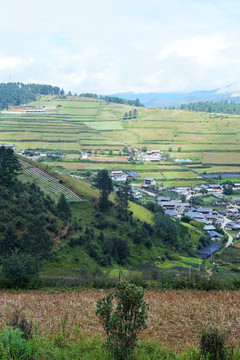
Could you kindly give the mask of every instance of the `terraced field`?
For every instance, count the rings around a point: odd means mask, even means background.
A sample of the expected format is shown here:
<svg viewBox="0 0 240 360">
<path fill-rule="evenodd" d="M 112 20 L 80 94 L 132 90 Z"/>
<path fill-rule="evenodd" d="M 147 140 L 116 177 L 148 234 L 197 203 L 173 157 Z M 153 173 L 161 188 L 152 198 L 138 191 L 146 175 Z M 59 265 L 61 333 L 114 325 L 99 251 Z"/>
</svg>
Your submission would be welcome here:
<svg viewBox="0 0 240 360">
<path fill-rule="evenodd" d="M 81 201 L 80 197 L 73 192 L 65 186 L 61 184 L 54 178 L 39 169 L 24 161 L 19 160 L 22 166 L 22 174 L 20 175 L 20 179 L 25 182 L 29 181 L 30 182 L 36 182 L 39 187 L 47 194 L 51 196 L 53 199 L 58 200 L 62 193 L 63 194 L 64 194 L 67 200 L 70 201 Z"/>
<path fill-rule="evenodd" d="M 139 172 L 141 182 L 145 176 L 151 176 L 168 185 L 194 185 L 203 181 L 200 174 L 207 173 L 237 173 L 236 178 L 240 178 L 240 144 L 239 140 L 240 126 L 240 116 L 189 112 L 181 110 L 167 110 L 143 108 L 137 108 L 137 117 L 133 119 L 123 120 L 124 114 L 134 110 L 132 106 L 108 103 L 91 99 L 85 99 L 76 97 L 60 98 L 48 96 L 39 100 L 31 105 L 54 105 L 58 107 L 43 114 L 24 114 L 18 115 L 0 114 L 0 143 L 6 143 L 15 144 L 17 150 L 28 149 L 37 149 L 44 152 L 49 150 L 65 152 L 66 156 L 60 165 L 72 171 L 96 170 L 106 168 L 113 170 L 135 170 Z M 130 164 L 122 151 L 125 146 L 129 148 L 141 148 L 146 145 L 148 149 L 159 149 L 169 153 L 171 158 L 186 159 L 191 159 L 194 164 L 184 168 L 171 161 L 147 164 Z M 90 161 L 82 161 L 79 154 L 80 150 L 91 151 Z M 55 164 L 48 162 L 50 166 L 57 166 Z M 110 149 L 113 154 L 108 154 Z"/>
</svg>

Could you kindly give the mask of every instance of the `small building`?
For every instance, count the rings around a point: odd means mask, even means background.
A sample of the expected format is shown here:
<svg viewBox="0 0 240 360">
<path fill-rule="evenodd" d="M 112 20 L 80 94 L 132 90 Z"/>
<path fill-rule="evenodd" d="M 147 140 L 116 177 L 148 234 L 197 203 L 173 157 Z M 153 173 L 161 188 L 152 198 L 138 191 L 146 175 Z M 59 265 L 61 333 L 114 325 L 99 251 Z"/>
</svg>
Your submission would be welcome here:
<svg viewBox="0 0 240 360">
<path fill-rule="evenodd" d="M 190 217 L 195 220 L 199 221 L 203 221 L 205 218 L 206 217 L 202 214 L 197 212 L 189 211 L 185 213 L 185 215 Z"/>
<path fill-rule="evenodd" d="M 223 199 L 226 197 L 222 194 L 217 192 L 213 192 L 212 195 L 214 197 L 218 199 Z"/>
<path fill-rule="evenodd" d="M 168 210 L 172 210 L 176 209 L 179 203 L 176 201 L 168 201 L 164 202 L 164 201 L 160 204 L 164 209 Z"/>
<path fill-rule="evenodd" d="M 200 213 L 207 215 L 208 214 L 212 214 L 212 210 L 213 212 L 212 208 L 199 208 L 201 207 L 197 208 L 197 211 Z"/>
<path fill-rule="evenodd" d="M 126 174 L 133 179 L 139 178 L 140 176 L 137 172 L 133 171 L 126 171 Z"/>
<path fill-rule="evenodd" d="M 218 215 L 208 214 L 209 215 L 205 215 L 205 219 L 208 221 L 213 222 L 218 220 Z"/>
<path fill-rule="evenodd" d="M 211 225 L 205 225 L 204 228 L 205 231 L 215 231 L 216 230 L 215 226 Z"/>
<path fill-rule="evenodd" d="M 235 216 L 238 214 L 238 209 L 234 208 L 231 208 L 227 209 L 227 216 L 232 216 L 230 215 Z"/>
<path fill-rule="evenodd" d="M 114 178 L 121 177 L 123 175 L 123 171 L 117 170 L 119 171 L 111 171 L 110 176 L 112 177 L 110 178 Z"/>
<path fill-rule="evenodd" d="M 221 241 L 221 236 L 218 232 L 214 231 L 208 231 L 208 233 L 211 239 L 211 241 L 217 242 Z"/>
<path fill-rule="evenodd" d="M 222 186 L 219 184 L 209 184 L 208 189 L 208 191 L 213 193 L 214 192 L 222 192 Z"/>
<path fill-rule="evenodd" d="M 162 205 L 159 203 L 164 202 L 170 201 L 173 200 L 169 197 L 166 197 L 160 196 L 156 198 L 158 199 L 157 200 L 160 205 Z"/>
<path fill-rule="evenodd" d="M 82 159 L 88 159 L 88 154 L 86 153 L 82 153 L 81 156 Z"/>
<path fill-rule="evenodd" d="M 204 184 L 201 184 L 200 187 L 201 189 L 208 190 L 208 186 Z"/>
<path fill-rule="evenodd" d="M 165 210 L 165 214 L 168 215 L 173 218 L 177 218 L 178 217 L 178 213 L 174 210 Z"/>
<path fill-rule="evenodd" d="M 154 178 L 146 177 L 144 180 L 144 185 L 156 185 L 156 180 Z"/>
</svg>

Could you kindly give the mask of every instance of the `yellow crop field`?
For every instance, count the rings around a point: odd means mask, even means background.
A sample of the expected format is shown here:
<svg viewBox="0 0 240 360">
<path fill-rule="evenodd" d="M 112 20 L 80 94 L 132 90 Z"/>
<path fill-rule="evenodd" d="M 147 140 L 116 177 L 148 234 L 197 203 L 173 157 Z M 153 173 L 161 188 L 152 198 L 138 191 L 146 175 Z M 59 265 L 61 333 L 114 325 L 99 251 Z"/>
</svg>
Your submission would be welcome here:
<svg viewBox="0 0 240 360">
<path fill-rule="evenodd" d="M 146 291 L 145 298 L 150 306 L 149 312 L 148 327 L 141 335 L 141 339 L 154 339 L 158 341 L 163 345 L 169 348 L 181 350 L 187 346 L 198 345 L 200 338 L 201 331 L 209 325 L 219 326 L 229 331 L 230 344 L 240 348 L 240 295 L 238 291 L 214 291 L 204 292 L 180 290 L 182 291 Z M 1 291 L 0 296 L 0 326 L 5 326 L 11 312 L 20 307 L 25 313 L 27 318 L 38 324 L 40 334 L 48 333 L 53 336 L 60 330 L 62 321 L 67 315 L 69 330 L 80 336 L 91 337 L 98 335 L 103 338 L 104 334 L 101 326 L 95 314 L 97 300 L 110 291 L 85 289 L 77 291 L 63 293 L 56 291 L 50 293 L 42 291 L 36 291 L 17 293 Z"/>
</svg>

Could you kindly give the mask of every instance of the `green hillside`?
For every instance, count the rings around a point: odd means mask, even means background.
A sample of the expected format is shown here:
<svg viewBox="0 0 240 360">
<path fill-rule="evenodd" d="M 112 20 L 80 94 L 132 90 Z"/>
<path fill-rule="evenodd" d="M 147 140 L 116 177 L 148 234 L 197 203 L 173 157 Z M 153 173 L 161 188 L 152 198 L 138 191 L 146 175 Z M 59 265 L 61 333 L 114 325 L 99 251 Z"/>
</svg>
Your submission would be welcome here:
<svg viewBox="0 0 240 360">
<path fill-rule="evenodd" d="M 103 211 L 99 209 L 99 192 L 86 181 L 80 181 L 63 174 L 57 173 L 41 164 L 36 167 L 33 162 L 21 160 L 22 167 L 20 171 L 19 180 L 12 175 L 12 179 L 8 176 L 9 182 L 1 180 L 0 185 L 0 241 L 1 261 L 11 256 L 16 250 L 24 254 L 28 254 L 41 261 L 42 265 L 41 275 L 44 280 L 58 278 L 73 278 L 78 279 L 82 272 L 89 274 L 94 273 L 98 269 L 110 276 L 116 277 L 120 269 L 128 273 L 144 273 L 159 272 L 163 269 L 176 272 L 187 270 L 188 264 L 198 270 L 198 264 L 193 257 L 198 247 L 199 239 L 202 234 L 197 228 L 184 226 L 178 221 L 173 221 L 169 216 L 164 214 L 161 207 L 155 206 L 154 213 L 135 203 L 129 203 L 131 213 L 124 219 L 119 212 L 115 196 L 110 195 L 110 208 Z M 7 157 L 13 161 L 14 154 L 11 149 L 1 148 L 0 159 L 2 180 L 8 171 L 5 165 Z M 53 191 L 51 181 L 42 181 L 48 176 L 59 187 L 58 191 L 66 195 L 75 194 L 76 198 L 68 198 L 66 205 L 62 205 L 60 200 Z M 26 169 L 31 169 L 31 182 L 27 181 Z M 55 196 L 56 202 L 48 195 L 52 192 Z M 71 214 L 67 211 L 70 206 Z"/>
</svg>

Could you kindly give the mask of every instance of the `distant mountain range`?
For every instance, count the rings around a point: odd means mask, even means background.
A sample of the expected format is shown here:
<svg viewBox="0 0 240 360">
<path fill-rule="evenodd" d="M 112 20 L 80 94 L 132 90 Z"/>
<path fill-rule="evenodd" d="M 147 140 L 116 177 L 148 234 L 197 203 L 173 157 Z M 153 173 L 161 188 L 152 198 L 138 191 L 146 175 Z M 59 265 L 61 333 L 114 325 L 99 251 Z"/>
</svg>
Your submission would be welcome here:
<svg viewBox="0 0 240 360">
<path fill-rule="evenodd" d="M 240 84 L 234 83 L 236 84 L 230 84 L 224 88 L 211 90 L 207 91 L 197 91 L 186 93 L 144 93 L 124 92 L 120 93 L 112 94 L 112 96 L 116 96 L 124 99 L 135 100 L 137 97 L 141 103 L 148 107 L 158 107 L 160 108 L 176 106 L 177 107 L 182 104 L 186 104 L 194 102 L 200 102 L 210 101 L 215 102 L 226 101 L 233 101 L 240 104 Z"/>
</svg>

